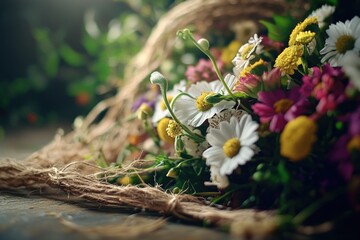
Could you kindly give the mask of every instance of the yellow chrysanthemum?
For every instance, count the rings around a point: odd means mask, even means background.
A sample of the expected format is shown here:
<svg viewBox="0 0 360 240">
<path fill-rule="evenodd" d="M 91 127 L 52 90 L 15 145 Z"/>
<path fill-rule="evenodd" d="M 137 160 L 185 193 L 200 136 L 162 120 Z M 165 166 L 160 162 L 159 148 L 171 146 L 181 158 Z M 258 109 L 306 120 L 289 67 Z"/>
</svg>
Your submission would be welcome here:
<svg viewBox="0 0 360 240">
<path fill-rule="evenodd" d="M 293 45 L 283 50 L 283 52 L 279 55 L 275 61 L 275 67 L 278 67 L 283 74 L 287 74 L 291 75 L 295 73 L 293 71 L 297 69 L 299 64 L 301 64 L 301 55 L 302 57 L 304 51 L 303 46 L 304 45 Z"/>
<path fill-rule="evenodd" d="M 305 116 L 300 116 L 287 123 L 280 137 L 280 152 L 282 156 L 289 158 L 290 161 L 298 161 L 308 156 L 312 149 L 313 144 L 315 143 L 317 139 L 316 135 L 317 127 L 314 121 Z"/>
<path fill-rule="evenodd" d="M 259 59 L 259 60 L 252 64 L 248 66 L 240 73 L 240 77 L 244 77 L 253 70 L 258 67 L 264 65 L 265 62 L 261 59 Z"/>
<path fill-rule="evenodd" d="M 304 20 L 304 21 L 300 23 L 295 27 L 290 35 L 289 41 L 288 44 L 290 46 L 292 46 L 298 43 L 296 41 L 297 35 L 301 32 L 302 32 L 309 26 L 313 24 L 318 24 L 317 17 L 309 17 Z"/>
<path fill-rule="evenodd" d="M 239 41 L 233 40 L 228 46 L 222 50 L 221 59 L 226 65 L 230 65 L 231 64 L 234 57 L 241 46 L 241 43 Z"/>
<path fill-rule="evenodd" d="M 315 35 L 315 33 L 310 31 L 303 31 L 305 32 L 300 32 L 296 37 L 296 42 L 300 44 L 304 44 L 303 45 L 307 44 L 311 42 Z"/>
<path fill-rule="evenodd" d="M 165 118 L 161 119 L 157 126 L 157 130 L 159 137 L 163 142 L 171 144 L 174 144 L 175 140 L 176 139 L 170 136 L 169 136 L 166 130 L 171 119 L 169 118 Z"/>
</svg>

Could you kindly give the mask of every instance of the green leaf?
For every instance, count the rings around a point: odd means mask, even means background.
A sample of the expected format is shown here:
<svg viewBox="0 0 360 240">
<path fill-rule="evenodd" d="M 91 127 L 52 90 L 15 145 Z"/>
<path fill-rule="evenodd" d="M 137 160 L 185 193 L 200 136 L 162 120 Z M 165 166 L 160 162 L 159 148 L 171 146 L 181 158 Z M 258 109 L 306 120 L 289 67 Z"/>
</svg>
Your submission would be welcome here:
<svg viewBox="0 0 360 240">
<path fill-rule="evenodd" d="M 284 37 L 281 34 L 281 29 L 274 24 L 270 22 L 262 20 L 260 20 L 260 23 L 264 25 L 267 29 L 268 31 L 268 35 L 271 40 L 278 41 L 282 41 Z"/>
<path fill-rule="evenodd" d="M 85 92 L 90 94 L 88 95 L 94 95 L 95 93 L 94 89 L 96 88 L 97 84 L 94 77 L 90 76 L 86 76 L 88 77 L 85 77 L 79 81 L 75 81 L 70 84 L 67 89 L 68 94 L 71 96 L 75 96 L 80 93 Z"/>
<path fill-rule="evenodd" d="M 79 53 L 66 44 L 63 44 L 61 48 L 60 49 L 60 54 L 63 60 L 69 65 L 77 67 L 82 66 L 85 64 L 85 60 L 83 56 Z"/>
<path fill-rule="evenodd" d="M 36 41 L 40 60 L 41 67 L 47 76 L 48 77 L 52 78 L 53 77 L 57 74 L 59 65 L 59 57 L 55 47 L 50 37 L 49 30 L 45 28 L 38 28 L 33 31 L 33 35 Z"/>
<path fill-rule="evenodd" d="M 107 61 L 103 60 L 100 59 L 99 61 L 92 64 L 90 68 L 92 72 L 96 75 L 97 79 L 97 81 L 101 82 L 105 82 L 107 81 L 109 76 L 111 73 L 111 68 L 108 63 Z"/>
<path fill-rule="evenodd" d="M 283 15 L 274 15 L 273 18 L 273 23 L 268 21 L 260 20 L 260 24 L 261 23 L 266 27 L 268 31 L 268 35 L 271 40 L 285 42 L 287 41 L 291 32 L 297 21 L 292 17 L 289 15 L 281 16 Z"/>
<path fill-rule="evenodd" d="M 280 179 L 282 183 L 287 183 L 289 181 L 290 177 L 290 176 L 287 170 L 283 161 L 280 161 L 279 165 L 277 166 L 277 170 L 279 174 Z"/>
<path fill-rule="evenodd" d="M 275 15 L 273 17 L 274 20 L 276 25 L 281 28 L 288 28 L 292 26 L 294 21 L 292 17 L 289 16 Z"/>
<path fill-rule="evenodd" d="M 90 55 L 94 56 L 98 53 L 100 46 L 100 41 L 93 38 L 92 39 L 89 35 L 85 35 L 83 41 L 83 45 L 86 50 Z"/>
<path fill-rule="evenodd" d="M 43 61 L 43 66 L 46 73 L 49 77 L 53 77 L 57 75 L 59 64 L 59 60 L 58 56 L 56 52 L 52 51 L 47 56 L 45 61 Z"/>
</svg>

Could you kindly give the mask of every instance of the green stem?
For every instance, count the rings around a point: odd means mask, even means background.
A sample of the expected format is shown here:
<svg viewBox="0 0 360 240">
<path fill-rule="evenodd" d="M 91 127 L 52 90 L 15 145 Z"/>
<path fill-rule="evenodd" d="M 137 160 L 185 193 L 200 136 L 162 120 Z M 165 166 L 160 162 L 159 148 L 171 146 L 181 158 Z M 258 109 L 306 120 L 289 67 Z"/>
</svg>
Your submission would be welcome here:
<svg viewBox="0 0 360 240">
<path fill-rule="evenodd" d="M 211 53 L 208 49 L 205 49 L 201 46 L 198 43 L 190 33 L 188 35 L 193 42 L 196 46 L 198 48 L 210 59 L 217 75 L 227 91 L 228 91 L 229 95 L 234 99 L 236 99 L 236 98 L 226 83 L 218 67 L 215 59 Z"/>
<path fill-rule="evenodd" d="M 243 110 L 245 110 L 247 113 L 252 114 L 253 114 L 250 109 L 249 109 L 244 105 L 241 103 L 241 99 L 240 98 L 239 104 Z"/>
<path fill-rule="evenodd" d="M 184 95 L 190 97 L 188 98 L 196 99 L 189 94 L 184 92 L 182 92 L 180 93 L 173 98 L 170 105 L 171 107 L 172 108 L 173 108 L 175 103 L 178 99 L 180 97 Z"/>
<path fill-rule="evenodd" d="M 298 213 L 292 220 L 293 224 L 296 225 L 300 225 L 307 219 L 312 215 L 324 204 L 332 200 L 341 194 L 345 191 L 343 188 L 340 188 L 323 198 L 310 205 Z"/>
<path fill-rule="evenodd" d="M 174 113 L 167 99 L 167 95 L 166 91 L 168 84 L 167 86 L 167 81 L 165 81 L 165 85 L 164 88 L 166 89 L 162 89 L 162 95 L 164 102 L 164 103 L 173 119 L 175 121 L 180 125 L 185 132 L 192 136 L 193 139 L 197 142 L 202 142 L 206 139 L 203 136 L 196 134 L 193 133 L 188 127 L 181 123 Z"/>
<path fill-rule="evenodd" d="M 153 131 L 153 130 L 149 125 L 148 120 L 143 121 L 144 123 L 144 127 L 145 131 L 149 134 L 151 138 L 159 149 L 161 149 L 160 143 L 158 139 Z"/>
</svg>

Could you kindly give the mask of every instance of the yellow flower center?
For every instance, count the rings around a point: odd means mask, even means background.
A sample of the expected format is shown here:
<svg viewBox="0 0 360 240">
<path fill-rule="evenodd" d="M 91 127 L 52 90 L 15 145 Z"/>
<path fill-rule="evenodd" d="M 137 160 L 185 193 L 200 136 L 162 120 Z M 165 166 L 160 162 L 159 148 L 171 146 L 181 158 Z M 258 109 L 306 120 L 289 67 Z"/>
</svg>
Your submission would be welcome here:
<svg viewBox="0 0 360 240">
<path fill-rule="evenodd" d="M 170 120 L 166 129 L 167 134 L 171 137 L 174 138 L 182 133 L 182 129 L 180 125 L 175 121 L 174 120 Z"/>
<path fill-rule="evenodd" d="M 303 31 L 305 32 L 300 32 L 296 37 L 296 42 L 302 44 L 307 44 L 311 42 L 315 35 L 315 33 L 310 31 Z"/>
<path fill-rule="evenodd" d="M 162 102 L 160 104 L 160 108 L 164 111 L 167 109 L 165 103 L 163 99 Z M 167 96 L 167 100 L 170 104 L 173 98 L 173 96 Z"/>
<path fill-rule="evenodd" d="M 360 150 L 360 135 L 357 135 L 351 139 L 347 145 L 347 148 L 348 152 L 352 152 L 354 150 Z"/>
<path fill-rule="evenodd" d="M 213 95 L 214 95 L 214 92 L 203 92 L 196 100 L 196 108 L 200 111 L 204 112 L 212 108 L 213 106 L 213 104 L 211 104 L 206 101 L 206 97 Z"/>
<path fill-rule="evenodd" d="M 278 101 L 274 104 L 273 108 L 274 107 L 276 113 L 284 113 L 293 105 L 293 101 L 289 99 L 282 99 Z"/>
<path fill-rule="evenodd" d="M 244 49 L 242 49 L 241 57 L 244 59 L 247 59 L 248 57 L 248 55 L 254 47 L 254 46 L 253 44 L 249 44 L 245 46 Z"/>
<path fill-rule="evenodd" d="M 166 130 L 168 127 L 168 125 L 171 120 L 170 118 L 164 118 L 160 120 L 157 126 L 157 132 L 159 136 L 159 137 L 162 141 L 167 143 L 172 144 L 176 141 L 175 140 L 173 137 L 169 136 Z"/>
<path fill-rule="evenodd" d="M 317 139 L 316 133 L 317 129 L 317 126 L 314 121 L 305 116 L 300 116 L 287 123 L 280 137 L 280 152 L 282 156 L 287 157 L 291 161 L 295 162 L 305 158 L 305 157 L 309 155 L 312 150 L 313 145 Z"/>
<path fill-rule="evenodd" d="M 231 158 L 235 156 L 239 153 L 241 147 L 240 140 L 236 138 L 231 138 L 224 143 L 223 148 L 224 153 L 227 157 Z"/>
<path fill-rule="evenodd" d="M 348 35 L 344 35 L 340 37 L 339 37 L 335 43 L 336 49 L 339 53 L 344 54 L 345 52 L 354 48 L 355 40 L 352 36 Z"/>
</svg>

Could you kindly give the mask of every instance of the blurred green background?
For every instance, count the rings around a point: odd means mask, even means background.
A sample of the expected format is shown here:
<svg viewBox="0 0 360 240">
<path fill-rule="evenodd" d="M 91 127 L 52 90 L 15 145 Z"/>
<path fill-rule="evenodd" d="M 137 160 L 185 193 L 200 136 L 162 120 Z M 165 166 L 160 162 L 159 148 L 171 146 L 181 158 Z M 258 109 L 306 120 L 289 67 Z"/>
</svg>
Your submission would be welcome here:
<svg viewBox="0 0 360 240">
<path fill-rule="evenodd" d="M 123 78 L 124 67 L 131 58 L 138 52 L 158 20 L 169 8 L 180 1 L 170 0 L 60 0 L 1 0 L 0 5 L 0 30 L 1 34 L 0 51 L 0 132 L 8 128 L 26 125 L 42 125 L 53 122 L 62 121 L 72 121 L 77 115 L 84 115 L 100 100 L 116 94 L 116 89 Z"/>
</svg>

